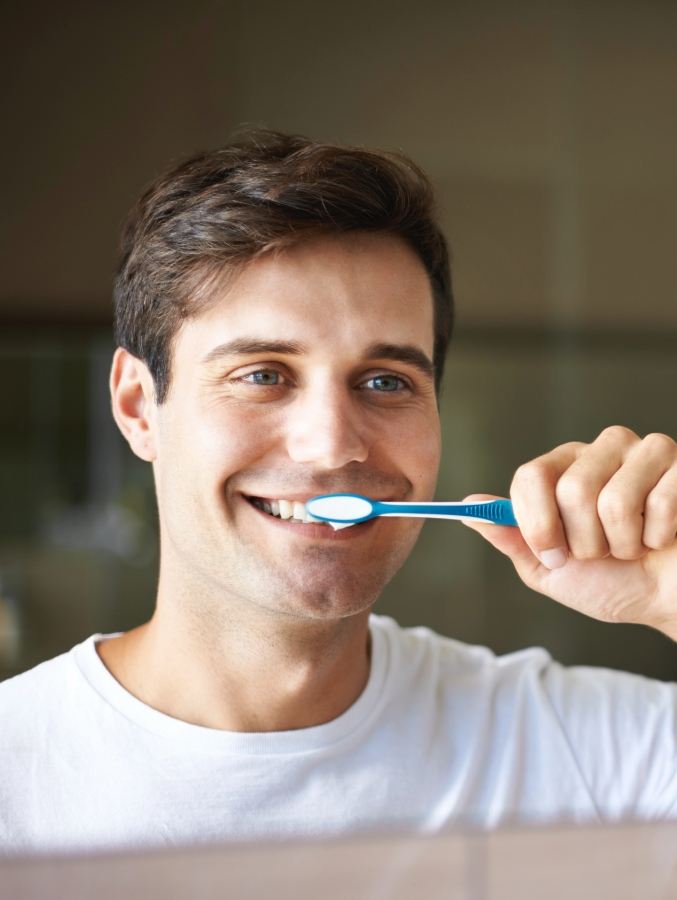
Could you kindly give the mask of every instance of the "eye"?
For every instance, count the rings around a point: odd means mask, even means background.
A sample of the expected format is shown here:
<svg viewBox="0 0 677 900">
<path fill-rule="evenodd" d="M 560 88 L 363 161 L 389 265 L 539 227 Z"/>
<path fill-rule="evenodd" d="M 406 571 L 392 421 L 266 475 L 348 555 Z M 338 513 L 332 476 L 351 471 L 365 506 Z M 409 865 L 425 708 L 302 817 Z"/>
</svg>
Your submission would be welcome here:
<svg viewBox="0 0 677 900">
<path fill-rule="evenodd" d="M 374 385 L 374 391 L 382 393 L 394 393 L 403 390 L 408 390 L 409 386 L 405 380 L 398 376 L 391 374 L 384 373 L 375 376 L 367 380 L 363 385 Z"/>
<path fill-rule="evenodd" d="M 261 369 L 245 374 L 236 380 L 249 384 L 253 384 L 263 386 L 279 386 L 281 383 L 281 373 L 273 369 Z"/>
</svg>

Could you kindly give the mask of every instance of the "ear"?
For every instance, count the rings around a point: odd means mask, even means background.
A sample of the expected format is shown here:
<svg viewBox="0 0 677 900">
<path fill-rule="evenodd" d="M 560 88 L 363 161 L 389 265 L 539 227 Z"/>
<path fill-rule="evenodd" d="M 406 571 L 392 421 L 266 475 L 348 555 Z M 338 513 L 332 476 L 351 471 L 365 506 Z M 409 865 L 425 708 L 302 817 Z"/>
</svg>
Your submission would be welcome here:
<svg viewBox="0 0 677 900">
<path fill-rule="evenodd" d="M 110 377 L 110 387 L 113 416 L 121 432 L 135 454 L 144 461 L 153 462 L 156 458 L 156 420 L 154 414 L 156 410 L 154 387 L 152 377 L 146 365 L 140 360 L 122 348 L 118 347 L 113 358 Z"/>
</svg>

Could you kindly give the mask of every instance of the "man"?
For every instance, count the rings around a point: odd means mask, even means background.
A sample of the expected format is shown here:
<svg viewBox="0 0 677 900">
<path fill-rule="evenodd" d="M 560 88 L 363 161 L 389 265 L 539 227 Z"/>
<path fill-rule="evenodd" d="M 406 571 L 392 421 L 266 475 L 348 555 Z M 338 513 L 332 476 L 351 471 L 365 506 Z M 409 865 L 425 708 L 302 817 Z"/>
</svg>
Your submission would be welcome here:
<svg viewBox="0 0 677 900">
<path fill-rule="evenodd" d="M 437 398 L 451 325 L 451 293 L 446 246 L 433 217 L 431 191 L 421 171 L 400 156 L 322 145 L 275 133 L 255 132 L 221 150 L 186 161 L 156 181 L 139 201 L 126 226 L 115 290 L 117 343 L 110 380 L 113 416 L 133 452 L 153 466 L 158 501 L 161 553 L 156 609 L 150 621 L 122 635 L 94 635 L 68 652 L 0 685 L 0 843 L 5 852 L 82 851 L 246 839 L 336 835 L 376 829 L 438 830 L 453 825 L 668 817 L 677 813 L 677 687 L 630 674 L 557 666 L 541 648 L 502 656 L 369 614 L 380 591 L 408 557 L 423 521 L 381 518 L 340 531 L 308 520 L 302 503 L 317 494 L 351 490 L 381 499 L 432 499 L 441 451 Z M 520 529 L 472 525 L 511 560 L 528 586 L 586 614 L 609 621 L 644 623 L 677 638 L 677 446 L 665 435 L 640 436 L 612 426 L 591 444 L 569 443 L 520 468 L 510 489 Z"/>
</svg>

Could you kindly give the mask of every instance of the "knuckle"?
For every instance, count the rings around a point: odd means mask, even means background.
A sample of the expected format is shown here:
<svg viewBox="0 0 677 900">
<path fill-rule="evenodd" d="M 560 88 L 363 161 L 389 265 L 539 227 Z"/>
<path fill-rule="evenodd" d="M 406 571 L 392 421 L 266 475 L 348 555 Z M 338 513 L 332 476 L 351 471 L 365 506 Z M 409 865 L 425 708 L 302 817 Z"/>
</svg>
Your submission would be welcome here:
<svg viewBox="0 0 677 900">
<path fill-rule="evenodd" d="M 605 521 L 611 524 L 616 524 L 622 522 L 632 515 L 632 511 L 628 498 L 621 493 L 618 489 L 607 489 L 602 490 L 598 498 L 597 507 L 600 517 Z"/>
<path fill-rule="evenodd" d="M 545 460 L 542 457 L 523 464 L 519 466 L 514 475 L 513 480 L 513 485 L 525 485 L 540 483 L 548 479 L 550 468 Z"/>
<path fill-rule="evenodd" d="M 645 513 L 658 519 L 673 522 L 677 521 L 677 493 L 669 491 L 654 491 L 647 498 L 645 506 Z"/>
<path fill-rule="evenodd" d="M 595 546 L 571 546 L 571 554 L 576 560 L 583 561 L 589 561 L 602 559 L 609 555 L 609 548 L 605 545 L 599 545 Z"/>
<path fill-rule="evenodd" d="M 637 560 L 644 556 L 647 552 L 647 548 L 641 545 L 633 545 L 614 547 L 613 550 L 613 554 L 614 558 L 627 561 Z"/>
<path fill-rule="evenodd" d="M 588 501 L 590 493 L 590 487 L 586 480 L 582 476 L 569 475 L 565 473 L 559 480 L 556 486 L 555 493 L 558 503 L 566 507 L 572 507 L 580 505 Z"/>
<path fill-rule="evenodd" d="M 622 444 L 629 444 L 639 440 L 638 435 L 630 429 L 625 426 L 619 425 L 612 425 L 607 427 L 601 432 L 600 437 Z"/>
<path fill-rule="evenodd" d="M 654 534 L 643 539 L 644 546 L 653 550 L 663 550 L 671 547 L 677 538 L 677 534 L 668 532 L 667 531 L 660 534 Z"/>
<path fill-rule="evenodd" d="M 571 441 L 565 443 L 561 445 L 558 449 L 568 451 L 577 454 L 589 447 L 589 444 L 584 442 L 578 441 Z"/>
<path fill-rule="evenodd" d="M 568 541 L 573 557 L 582 561 L 603 559 L 610 554 L 610 549 L 606 534 L 600 525 L 587 518 L 583 525 L 583 530 L 571 530 Z"/>
<path fill-rule="evenodd" d="M 524 471 L 526 464 L 522 464 L 515 471 L 513 475 L 510 487 L 510 493 L 512 494 L 515 489 L 519 487 L 524 479 Z"/>
<path fill-rule="evenodd" d="M 530 545 L 540 550 L 549 549 L 555 546 L 560 542 L 558 524 L 556 521 L 548 520 L 539 520 L 527 527 L 525 536 Z"/>
<path fill-rule="evenodd" d="M 643 445 L 661 457 L 674 455 L 677 446 L 671 437 L 662 433 L 649 433 L 642 440 Z"/>
</svg>

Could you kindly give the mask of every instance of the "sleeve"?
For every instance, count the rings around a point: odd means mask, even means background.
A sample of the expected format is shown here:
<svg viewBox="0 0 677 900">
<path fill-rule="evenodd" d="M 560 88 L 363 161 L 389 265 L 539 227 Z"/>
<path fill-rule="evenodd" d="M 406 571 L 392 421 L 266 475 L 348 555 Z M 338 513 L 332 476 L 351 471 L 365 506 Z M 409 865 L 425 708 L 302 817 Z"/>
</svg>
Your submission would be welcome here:
<svg viewBox="0 0 677 900">
<path fill-rule="evenodd" d="M 602 818 L 608 822 L 626 819 L 653 820 L 677 818 L 677 684 L 653 680 L 639 675 L 592 667 L 565 667 L 554 662 L 542 672 L 543 686 L 581 773 Z"/>
</svg>

